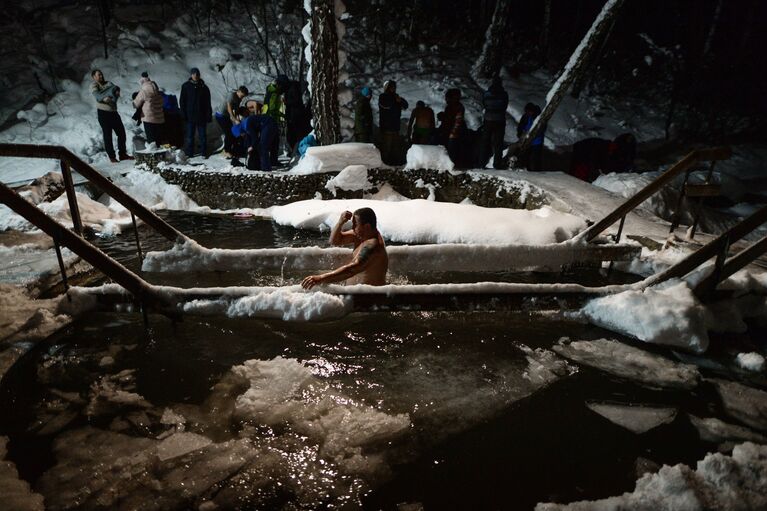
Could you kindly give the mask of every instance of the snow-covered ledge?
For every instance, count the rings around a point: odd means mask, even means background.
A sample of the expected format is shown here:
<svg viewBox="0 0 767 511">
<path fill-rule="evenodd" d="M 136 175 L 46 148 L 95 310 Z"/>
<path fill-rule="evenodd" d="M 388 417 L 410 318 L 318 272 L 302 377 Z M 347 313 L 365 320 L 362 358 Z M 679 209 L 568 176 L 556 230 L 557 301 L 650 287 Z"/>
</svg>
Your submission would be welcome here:
<svg viewBox="0 0 767 511">
<path fill-rule="evenodd" d="M 149 169 L 162 176 L 167 183 L 177 185 L 199 205 L 222 209 L 266 207 L 286 204 L 297 201 L 318 198 L 318 193 L 323 199 L 340 198 L 362 198 L 363 191 L 336 191 L 336 196 L 325 186 L 338 172 L 298 175 L 293 173 L 238 170 L 225 171 L 169 164 L 164 164 Z M 504 207 L 518 209 L 535 209 L 550 203 L 544 190 L 523 180 L 491 175 L 479 172 L 449 172 L 431 169 L 369 168 L 368 174 L 372 187 L 367 192 L 374 193 L 387 183 L 397 192 L 409 198 L 425 198 L 445 202 L 460 202 L 468 200 L 477 205 L 487 207 Z"/>
</svg>

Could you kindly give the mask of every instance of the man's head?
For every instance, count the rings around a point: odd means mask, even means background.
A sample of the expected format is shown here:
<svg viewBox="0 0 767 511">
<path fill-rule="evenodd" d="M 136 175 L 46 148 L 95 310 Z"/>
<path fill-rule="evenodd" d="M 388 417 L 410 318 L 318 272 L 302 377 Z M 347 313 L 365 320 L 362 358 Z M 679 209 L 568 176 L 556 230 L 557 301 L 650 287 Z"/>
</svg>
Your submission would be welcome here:
<svg viewBox="0 0 767 511">
<path fill-rule="evenodd" d="M 419 108 L 424 108 L 426 106 L 424 102 L 420 100 L 418 102 L 417 100 L 416 107 Z"/>
<path fill-rule="evenodd" d="M 356 237 L 362 239 L 368 239 L 377 235 L 377 219 L 374 211 L 370 208 L 361 208 L 354 211 L 352 219 L 352 227 Z"/>
<path fill-rule="evenodd" d="M 192 80 L 197 82 L 200 78 L 200 72 L 199 68 L 195 67 L 194 67 L 190 69 L 190 75 Z"/>
<path fill-rule="evenodd" d="M 245 86 L 240 86 L 237 90 L 236 92 L 237 96 L 241 99 L 248 95 L 249 91 L 247 87 Z"/>
<path fill-rule="evenodd" d="M 388 92 L 392 93 L 396 92 L 396 88 L 397 86 L 396 81 L 392 80 L 387 80 L 384 84 L 384 92 Z"/>
<path fill-rule="evenodd" d="M 360 95 L 368 99 L 372 97 L 372 92 L 370 88 L 366 86 L 362 87 L 360 91 Z"/>
<path fill-rule="evenodd" d="M 104 81 L 104 77 L 102 71 L 99 69 L 95 69 L 91 71 L 91 76 L 93 80 L 100 83 Z"/>
<path fill-rule="evenodd" d="M 262 105 L 258 102 L 255 100 L 248 100 L 246 103 L 246 107 L 250 114 L 260 114 L 262 109 Z"/>
</svg>

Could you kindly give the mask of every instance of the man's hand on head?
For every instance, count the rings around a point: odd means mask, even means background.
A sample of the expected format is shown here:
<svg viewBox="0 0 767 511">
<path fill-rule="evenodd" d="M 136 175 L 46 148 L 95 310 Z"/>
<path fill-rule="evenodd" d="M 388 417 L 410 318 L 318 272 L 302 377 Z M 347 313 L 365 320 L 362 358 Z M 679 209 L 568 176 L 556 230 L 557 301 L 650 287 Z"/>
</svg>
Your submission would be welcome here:
<svg viewBox="0 0 767 511">
<path fill-rule="evenodd" d="M 344 211 L 341 215 L 339 221 L 340 222 L 345 223 L 349 221 L 353 217 L 353 213 L 349 211 Z"/>
</svg>

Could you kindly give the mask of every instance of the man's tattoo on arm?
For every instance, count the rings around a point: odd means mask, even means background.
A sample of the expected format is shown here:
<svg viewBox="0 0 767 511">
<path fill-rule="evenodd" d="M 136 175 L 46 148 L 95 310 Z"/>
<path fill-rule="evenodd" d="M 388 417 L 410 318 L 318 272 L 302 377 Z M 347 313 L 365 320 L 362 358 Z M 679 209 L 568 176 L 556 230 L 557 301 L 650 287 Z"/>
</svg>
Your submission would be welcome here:
<svg viewBox="0 0 767 511">
<path fill-rule="evenodd" d="M 368 244 L 364 244 L 361 248 L 357 256 L 357 260 L 360 264 L 364 264 L 372 256 L 374 249 L 374 247 Z"/>
</svg>

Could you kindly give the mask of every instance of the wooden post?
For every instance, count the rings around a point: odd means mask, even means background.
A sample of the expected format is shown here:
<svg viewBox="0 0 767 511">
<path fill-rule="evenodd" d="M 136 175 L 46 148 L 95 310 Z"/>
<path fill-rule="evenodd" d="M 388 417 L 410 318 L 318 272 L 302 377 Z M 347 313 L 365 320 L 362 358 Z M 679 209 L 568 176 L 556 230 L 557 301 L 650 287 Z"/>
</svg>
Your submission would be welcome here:
<svg viewBox="0 0 767 511">
<path fill-rule="evenodd" d="M 76 233 L 81 236 L 83 235 L 83 228 L 78 205 L 70 169 L 68 163 L 64 160 L 60 160 L 60 166 L 70 210 L 70 214 L 73 224 L 73 228 Z"/>
</svg>

